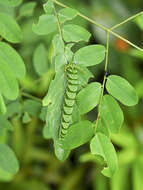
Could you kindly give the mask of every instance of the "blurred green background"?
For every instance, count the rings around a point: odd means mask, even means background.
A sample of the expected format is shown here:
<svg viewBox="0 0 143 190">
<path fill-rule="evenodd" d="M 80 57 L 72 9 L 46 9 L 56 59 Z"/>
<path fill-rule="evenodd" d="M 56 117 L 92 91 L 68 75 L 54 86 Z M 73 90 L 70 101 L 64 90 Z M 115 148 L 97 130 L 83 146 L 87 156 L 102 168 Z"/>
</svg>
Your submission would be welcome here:
<svg viewBox="0 0 143 190">
<path fill-rule="evenodd" d="M 20 54 L 24 60 L 27 70 L 27 74 L 25 78 L 20 81 L 21 93 L 22 94 L 18 100 L 8 104 L 8 117 L 12 125 L 12 131 L 6 132 L 0 136 L 0 141 L 9 143 L 9 144 L 15 152 L 20 162 L 20 170 L 17 175 L 13 177 L 9 176 L 2 176 L 0 170 L 0 189 L 15 190 L 95 190 L 143 190 L 143 54 L 129 45 L 119 39 L 112 36 L 110 38 L 109 63 L 109 74 L 117 74 L 126 78 L 136 89 L 140 100 L 138 105 L 131 108 L 122 107 L 125 117 L 124 125 L 119 135 L 113 135 L 111 138 L 117 151 L 119 160 L 119 170 L 111 180 L 100 174 L 101 167 L 96 159 L 89 154 L 89 145 L 87 144 L 80 147 L 73 151 L 67 161 L 61 162 L 55 158 L 52 141 L 44 139 L 42 132 L 45 122 L 45 110 L 41 108 L 41 103 L 28 97 L 26 92 L 41 99 L 45 96 L 50 82 L 54 75 L 53 67 L 51 63 L 51 57 L 52 51 L 51 42 L 54 34 L 46 36 L 38 36 L 32 32 L 32 23 L 36 21 L 39 15 L 43 14 L 42 4 L 47 1 L 37 0 L 33 1 L 27 0 L 23 0 L 23 2 L 19 7 L 11 8 L 0 5 L 0 12 L 5 12 L 16 18 L 23 31 L 24 38 L 21 44 L 13 45 Z M 73 8 L 77 9 L 82 13 L 88 16 L 107 27 L 110 27 L 135 14 L 143 10 L 143 0 L 137 0 L 61 0 L 59 1 Z M 141 16 L 115 30 L 124 37 L 143 48 L 143 16 Z M 93 34 L 89 44 L 101 43 L 105 45 L 106 36 L 105 32 L 96 27 L 79 17 L 71 21 L 88 29 Z M 45 50 L 45 54 L 47 66 L 42 74 L 37 72 L 38 68 L 34 67 L 34 55 L 36 50 L 40 52 L 38 48 L 41 43 Z M 36 6 L 33 12 L 26 16 L 20 15 L 20 7 L 27 2 L 36 2 Z M 95 77 L 95 81 L 102 82 L 104 73 L 103 69 L 104 63 L 98 66 L 90 68 Z M 88 116 L 91 120 L 95 120 L 95 113 L 93 110 Z M 57 9 L 61 9 L 58 5 Z"/>
</svg>

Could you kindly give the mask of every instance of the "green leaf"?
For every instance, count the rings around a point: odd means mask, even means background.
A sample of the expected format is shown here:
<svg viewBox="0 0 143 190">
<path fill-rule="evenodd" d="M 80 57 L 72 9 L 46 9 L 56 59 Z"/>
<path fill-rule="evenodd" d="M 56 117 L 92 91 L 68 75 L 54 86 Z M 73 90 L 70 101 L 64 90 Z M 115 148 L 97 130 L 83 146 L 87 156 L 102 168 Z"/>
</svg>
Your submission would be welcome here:
<svg viewBox="0 0 143 190">
<path fill-rule="evenodd" d="M 22 41 L 22 32 L 19 26 L 15 20 L 10 16 L 9 15 L 4 13 L 0 13 L 0 35 L 6 40 L 12 43 L 18 43 Z"/>
<path fill-rule="evenodd" d="M 58 137 L 59 128 L 61 120 L 61 116 L 63 100 L 65 91 L 65 76 L 63 71 L 61 71 L 56 74 L 54 79 L 50 84 L 49 89 L 47 94 L 43 100 L 43 106 L 48 106 L 47 109 L 47 114 L 46 121 L 47 125 L 51 128 L 52 134 L 52 139 L 53 137 L 54 141 L 57 141 Z"/>
<path fill-rule="evenodd" d="M 47 51 L 44 45 L 41 43 L 41 45 L 40 43 L 36 49 L 35 49 L 33 57 L 33 61 L 35 69 L 38 75 L 40 76 L 44 74 L 48 71 L 49 67 L 48 64 L 48 60 Z"/>
<path fill-rule="evenodd" d="M 0 144 L 0 168 L 5 171 L 11 174 L 16 174 L 19 169 L 19 165 L 14 153 L 8 146 L 4 144 Z"/>
<path fill-rule="evenodd" d="M 4 101 L 4 100 L 1 94 L 0 95 L 0 114 L 5 114 L 6 112 L 6 107 Z"/>
<path fill-rule="evenodd" d="M 14 50 L 11 46 L 4 42 L 0 42 L 0 63 L 5 62 L 12 71 L 15 76 L 15 77 L 19 78 L 23 78 L 25 75 L 26 71 L 24 63 L 22 59 L 15 49 Z"/>
<path fill-rule="evenodd" d="M 93 126 L 91 122 L 87 120 L 83 121 L 81 121 L 70 126 L 68 130 L 68 132 L 65 137 L 63 141 L 63 145 L 65 149 L 70 149 L 70 150 L 80 146 L 83 144 L 84 144 L 90 140 L 94 134 L 94 130 Z"/>
<path fill-rule="evenodd" d="M 17 101 L 13 101 L 15 102 L 10 102 L 7 106 L 7 113 L 5 115 L 6 119 L 7 118 L 13 117 L 12 116 L 17 114 L 17 115 L 21 116 L 22 112 L 22 105 Z"/>
<path fill-rule="evenodd" d="M 59 143 L 57 141 L 55 144 L 54 142 L 55 152 L 55 153 L 57 157 L 60 161 L 65 161 L 68 157 L 70 153 L 70 150 L 66 149 L 63 149 Z"/>
<path fill-rule="evenodd" d="M 1 116 L 0 114 L 0 134 L 2 134 L 5 129 L 5 131 L 8 130 L 12 130 L 13 129 L 12 125 L 8 119 L 4 116 Z"/>
<path fill-rule="evenodd" d="M 109 95 L 105 95 L 104 97 L 103 95 L 103 99 L 100 110 L 101 114 L 100 113 L 101 123 L 101 128 L 104 124 L 107 129 L 108 130 L 112 133 L 118 133 L 123 123 L 124 119 L 123 113 L 120 107 L 114 98 L 111 98 L 113 97 Z"/>
<path fill-rule="evenodd" d="M 22 122 L 25 124 L 29 123 L 31 120 L 31 119 L 28 113 L 26 112 L 25 112 L 22 119 Z"/>
<path fill-rule="evenodd" d="M 128 52 L 128 54 L 136 58 L 143 60 L 143 52 L 133 48 L 130 48 Z"/>
<path fill-rule="evenodd" d="M 137 104 L 138 102 L 138 98 L 135 90 L 128 81 L 123 78 L 119 76 L 114 75 L 110 75 L 107 79 L 106 88 L 109 94 L 111 94 L 113 96 L 123 104 L 127 106 L 133 106 Z"/>
<path fill-rule="evenodd" d="M 53 14 L 54 11 L 53 10 L 54 7 L 53 0 L 48 0 L 43 6 L 45 13 L 49 15 L 52 14 Z"/>
<path fill-rule="evenodd" d="M 23 111 L 24 111 L 31 115 L 35 117 L 39 117 L 41 110 L 42 106 L 40 102 L 34 100 L 28 99 L 24 101 L 23 107 Z"/>
<path fill-rule="evenodd" d="M 19 12 L 19 16 L 23 16 L 21 17 L 26 16 L 27 17 L 28 16 L 32 16 L 32 15 L 34 11 L 35 6 L 36 8 L 36 2 L 28 2 L 24 4 L 20 7 Z"/>
<path fill-rule="evenodd" d="M 67 44 L 65 48 L 65 55 L 66 59 L 68 62 L 72 62 L 73 60 L 73 56 L 74 54 L 71 49 L 73 45 L 73 43 L 71 44 Z"/>
<path fill-rule="evenodd" d="M 89 84 L 78 93 L 76 99 L 79 110 L 81 114 L 84 114 L 90 111 L 95 107 L 98 105 L 101 93 L 101 84 L 97 82 L 94 82 Z"/>
<path fill-rule="evenodd" d="M 13 100 L 16 99 L 19 93 L 18 83 L 12 71 L 9 67 L 5 62 L 0 62 L 0 93 L 4 95 L 7 99 Z"/>
<path fill-rule="evenodd" d="M 5 182 L 9 182 L 13 180 L 14 176 L 15 175 L 10 174 L 10 173 L 5 171 L 0 168 L 0 181 Z"/>
<path fill-rule="evenodd" d="M 98 132 L 102 133 L 108 137 L 110 136 L 109 130 L 106 126 L 102 121 L 101 118 L 98 120 L 96 131 L 97 132 Z M 94 121 L 95 125 L 96 125 L 97 120 Z"/>
<path fill-rule="evenodd" d="M 64 25 L 62 28 L 62 32 L 64 40 L 67 42 L 76 42 L 83 41 L 88 42 L 88 41 L 91 36 L 91 35 L 87 30 L 80 26 L 73 24 L 67 24 L 69 25 Z"/>
<path fill-rule="evenodd" d="M 143 15 L 139 16 L 135 19 L 136 24 L 140 27 L 141 30 L 143 30 Z"/>
<path fill-rule="evenodd" d="M 58 13 L 59 20 L 62 24 L 63 23 L 70 20 L 74 19 L 77 15 L 78 13 L 75 9 L 69 8 L 65 8 L 61 9 Z"/>
<path fill-rule="evenodd" d="M 60 35 L 58 34 L 56 35 L 55 35 L 52 42 L 54 54 L 53 56 L 55 56 L 59 54 L 64 54 L 64 50 L 65 46 L 63 41 Z"/>
<path fill-rule="evenodd" d="M 43 15 L 39 17 L 39 20 L 37 24 L 33 24 L 32 29 L 34 30 L 32 31 L 39 35 L 46 35 L 51 33 L 55 31 L 56 31 L 57 27 L 56 18 L 54 15 L 45 15 L 47 14 Z"/>
<path fill-rule="evenodd" d="M 58 54 L 57 56 L 56 54 L 54 61 L 55 67 L 55 71 L 56 73 L 62 71 L 64 71 L 65 66 L 67 62 L 67 61 L 64 54 Z"/>
<path fill-rule="evenodd" d="M 84 47 L 80 49 L 75 53 L 74 62 L 80 65 L 82 65 L 86 67 L 96 65 L 100 63 L 104 60 L 105 56 L 105 52 L 106 50 L 104 46 L 100 45 L 91 45 Z"/>
<path fill-rule="evenodd" d="M 51 139 L 52 137 L 52 132 L 51 127 L 47 124 L 46 124 L 43 129 L 43 137 L 46 139 Z"/>
<path fill-rule="evenodd" d="M 19 6 L 22 2 L 22 0 L 0 0 L 0 4 L 7 6 L 14 7 Z"/>
<path fill-rule="evenodd" d="M 78 84 L 82 86 L 82 87 L 87 85 L 88 82 L 90 78 L 94 78 L 94 76 L 86 67 L 79 65 L 78 66 L 78 79 L 80 84 Z"/>
<path fill-rule="evenodd" d="M 108 177 L 112 177 L 116 171 L 118 167 L 117 157 L 114 147 L 110 141 L 110 139 L 106 136 L 105 135 L 100 133 L 96 133 L 95 137 L 91 140 L 90 149 L 91 149 L 91 153 L 97 155 L 98 155 L 104 158 L 104 160 L 107 165 L 107 167 L 102 170 L 102 174 Z"/>
</svg>

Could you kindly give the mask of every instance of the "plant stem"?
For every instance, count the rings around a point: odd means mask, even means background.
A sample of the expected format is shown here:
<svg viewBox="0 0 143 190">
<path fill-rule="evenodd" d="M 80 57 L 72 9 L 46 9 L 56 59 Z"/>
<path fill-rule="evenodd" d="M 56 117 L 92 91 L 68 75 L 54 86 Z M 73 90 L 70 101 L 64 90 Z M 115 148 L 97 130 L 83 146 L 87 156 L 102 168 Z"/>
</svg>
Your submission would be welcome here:
<svg viewBox="0 0 143 190">
<path fill-rule="evenodd" d="M 108 32 L 113 35 L 124 41 L 133 47 L 137 49 L 138 49 L 138 50 L 143 52 L 143 49 L 139 47 L 133 43 L 123 37 L 118 34 L 114 32 L 110 29 L 100 24 L 95 21 L 84 15 L 79 12 L 78 11 L 78 16 L 82 17 L 83 18 L 93 24 L 97 26 L 107 32 Z M 58 2 L 60 1 L 54 0 L 55 3 L 60 6 L 65 8 L 69 8 L 68 6 L 64 5 L 65 4 Z M 133 15 L 131 19 L 131 17 L 127 19 L 127 21 L 124 21 L 124 24 L 126 22 L 129 20 L 130 20 L 136 17 L 136 15 L 134 15 L 134 17 Z M 118 26 L 121 26 L 123 23 L 122 21 L 122 23 L 118 24 Z M 112 29 L 114 27 L 113 25 Z M 141 14 L 140 12 L 139 15 Z M 117 27 L 116 24 L 115 26 Z"/>
<path fill-rule="evenodd" d="M 55 6 L 54 7 L 54 11 L 56 18 L 58 27 L 59 33 L 62 39 L 63 39 L 62 30 L 61 31 L 61 26 L 57 12 Z"/>
<path fill-rule="evenodd" d="M 107 35 L 106 38 L 106 57 L 104 71 L 105 71 L 102 87 L 101 93 L 98 109 L 98 113 L 96 122 L 95 127 L 95 133 L 98 125 L 98 122 L 100 118 L 100 111 L 102 103 L 104 92 L 106 80 L 107 75 L 106 77 L 108 65 L 108 59 L 109 55 L 108 57 L 109 53 L 109 36 L 110 38 L 109 33 L 108 31 L 106 34 Z"/>
<path fill-rule="evenodd" d="M 28 98 L 32 99 L 41 103 L 43 101 L 41 99 L 34 96 L 30 94 L 23 92 L 21 92 L 21 95 Z"/>
<path fill-rule="evenodd" d="M 119 27 L 124 24 L 130 21 L 143 14 L 143 11 L 140 12 L 126 19 L 120 23 L 115 25 L 114 26 L 109 29 L 112 30 Z"/>
</svg>

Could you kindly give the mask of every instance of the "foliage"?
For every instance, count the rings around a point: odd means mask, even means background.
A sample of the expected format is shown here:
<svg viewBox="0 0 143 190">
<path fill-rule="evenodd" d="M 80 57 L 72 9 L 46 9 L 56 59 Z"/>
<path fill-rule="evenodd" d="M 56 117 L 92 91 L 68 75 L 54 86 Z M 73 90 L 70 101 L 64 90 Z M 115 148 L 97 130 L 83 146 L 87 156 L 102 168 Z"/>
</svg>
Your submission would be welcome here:
<svg viewBox="0 0 143 190">
<path fill-rule="evenodd" d="M 142 69 L 143 49 L 130 41 L 136 41 L 138 45 L 142 43 L 140 39 L 143 28 L 143 12 L 129 14 L 129 10 L 121 0 L 115 4 L 114 0 L 110 2 L 89 0 L 89 7 L 82 1 L 71 0 L 70 2 L 53 0 L 44 1 L 8 0 L 0 1 L 0 133 L 0 188 L 15 189 L 72 189 L 106 189 L 110 186 L 110 190 L 125 189 L 140 190 L 143 186 L 142 180 L 143 174 L 142 129 L 142 111 L 143 83 L 142 72 L 139 68 L 139 65 Z M 87 171 L 90 173 L 88 182 L 81 182 Z M 126 4 L 139 9 L 139 4 L 126 1 Z M 129 174 L 132 173 L 132 183 L 130 184 Z M 121 35 L 115 32 L 116 27 Z M 120 28 L 124 23 L 126 28 Z M 94 20 L 94 11 L 97 16 Z M 114 10 L 109 8 L 112 4 Z M 128 36 L 128 40 L 122 36 Z M 134 32 L 130 30 L 133 26 Z M 59 175 L 60 170 L 63 174 Z M 129 24 L 133 21 L 133 25 Z"/>
</svg>

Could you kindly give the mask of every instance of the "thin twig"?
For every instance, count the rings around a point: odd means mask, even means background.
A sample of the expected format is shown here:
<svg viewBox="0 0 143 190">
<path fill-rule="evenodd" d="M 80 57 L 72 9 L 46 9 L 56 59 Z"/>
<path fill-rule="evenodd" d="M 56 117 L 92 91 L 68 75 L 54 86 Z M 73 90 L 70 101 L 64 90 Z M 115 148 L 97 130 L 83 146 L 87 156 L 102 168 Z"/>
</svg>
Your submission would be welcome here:
<svg viewBox="0 0 143 190">
<path fill-rule="evenodd" d="M 34 96 L 30 94 L 23 92 L 21 92 L 21 96 L 22 96 L 32 99 L 41 103 L 43 101 L 41 99 Z"/>
<path fill-rule="evenodd" d="M 106 79 L 107 76 L 106 76 L 108 65 L 109 50 L 109 32 L 105 33 L 107 34 L 106 39 L 107 39 L 106 42 L 106 57 L 104 71 L 105 72 L 102 86 L 101 94 L 98 108 L 98 113 L 96 122 L 95 127 L 95 133 L 96 131 L 100 117 L 101 109 L 100 111 L 101 107 L 103 98 L 104 92 L 105 87 Z"/>
<path fill-rule="evenodd" d="M 78 16 L 82 17 L 83 18 L 93 24 L 97 26 L 107 32 L 108 32 L 113 35 L 124 41 L 133 47 L 137 49 L 138 49 L 138 50 L 143 52 L 143 49 L 139 47 L 133 43 L 123 37 L 118 34 L 114 32 L 110 29 L 100 24 L 88 17 L 79 12 L 78 11 Z M 56 0 L 54 0 L 55 3 L 60 6 L 65 8 L 69 8 L 69 7 L 60 2 Z M 135 16 L 132 16 L 132 20 L 134 17 Z M 129 18 L 128 19 L 129 21 Z M 121 23 L 120 24 L 121 26 Z"/>
<path fill-rule="evenodd" d="M 140 12 L 126 19 L 120 23 L 115 25 L 109 29 L 112 30 L 113 30 L 128 22 L 143 14 L 143 11 Z"/>
<path fill-rule="evenodd" d="M 61 26 L 57 12 L 55 6 L 54 7 L 54 11 L 56 18 L 58 27 L 59 33 L 62 39 L 63 39 L 62 31 Z"/>
</svg>

